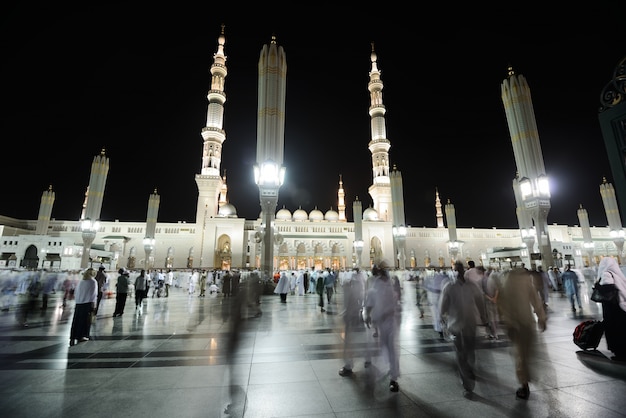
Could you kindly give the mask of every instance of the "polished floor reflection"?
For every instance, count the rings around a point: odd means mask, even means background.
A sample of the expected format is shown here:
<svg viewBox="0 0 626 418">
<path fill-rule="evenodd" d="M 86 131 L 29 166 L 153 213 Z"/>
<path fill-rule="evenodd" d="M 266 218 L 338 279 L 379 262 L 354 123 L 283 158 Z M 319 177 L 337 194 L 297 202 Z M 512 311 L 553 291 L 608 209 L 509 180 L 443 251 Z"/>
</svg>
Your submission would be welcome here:
<svg viewBox="0 0 626 418">
<path fill-rule="evenodd" d="M 319 309 L 317 295 L 289 296 L 285 305 L 274 295 L 263 295 L 259 306 L 244 306 L 244 318 L 236 325 L 231 318 L 232 301 L 212 294 L 202 298 L 174 287 L 169 298 L 147 298 L 141 312 L 134 310 L 134 301 L 129 298 L 124 315 L 113 319 L 115 299 L 104 299 L 89 340 L 69 348 L 69 330 L 73 306 L 62 309 L 59 295 L 50 300 L 48 310 L 29 313 L 29 328 L 18 326 L 14 309 L 0 313 L 1 347 L 0 409 L 5 417 L 193 417 L 512 417 L 583 416 L 610 417 L 626 416 L 626 374 L 623 366 L 578 356 L 572 340 L 573 329 L 582 319 L 602 317 L 597 305 L 586 298 L 582 312 L 572 313 L 567 301 L 557 291 L 551 294 L 548 330 L 540 336 L 534 366 L 537 371 L 528 401 L 515 399 L 517 384 L 510 348 L 503 329 L 497 342 L 481 335 L 477 352 L 475 397 L 464 399 L 452 346 L 433 331 L 428 308 L 424 318 L 419 318 L 413 281 L 404 283 L 399 339 L 401 376 L 399 393 L 389 392 L 384 356 L 377 352 L 371 368 L 363 368 L 363 358 L 358 356 L 352 377 L 340 377 L 338 371 L 343 365 L 343 326 L 341 289 L 323 314 Z M 604 339 L 598 349 L 607 355 Z M 585 296 L 589 294 L 586 283 L 581 290 Z"/>
</svg>

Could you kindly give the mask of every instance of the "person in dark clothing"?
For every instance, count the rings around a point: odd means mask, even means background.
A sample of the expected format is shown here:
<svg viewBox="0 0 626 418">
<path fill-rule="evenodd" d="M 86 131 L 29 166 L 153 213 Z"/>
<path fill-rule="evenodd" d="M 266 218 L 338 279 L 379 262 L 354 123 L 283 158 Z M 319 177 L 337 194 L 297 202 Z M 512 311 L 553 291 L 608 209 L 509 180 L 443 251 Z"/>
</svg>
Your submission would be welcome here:
<svg viewBox="0 0 626 418">
<path fill-rule="evenodd" d="M 123 315 L 127 297 L 128 292 L 129 280 L 129 274 L 128 270 L 122 268 L 118 271 L 119 275 L 117 280 L 116 289 L 116 305 L 115 310 L 113 316 L 118 317 Z"/>
<path fill-rule="evenodd" d="M 614 284 L 618 291 L 617 302 L 608 302 L 602 303 L 603 321 L 606 341 L 608 350 L 614 354 L 611 360 L 626 362 L 626 330 L 626 277 L 620 268 L 616 259 L 612 257 L 606 256 L 599 262 L 597 277 L 602 285 Z"/>
<path fill-rule="evenodd" d="M 107 277 L 105 273 L 105 268 L 104 266 L 100 266 L 98 271 L 96 274 L 95 279 L 98 285 L 98 292 L 97 301 L 95 309 L 95 310 L 96 315 L 103 296 L 103 289 L 105 284 L 107 280 Z"/>
<path fill-rule="evenodd" d="M 82 342 L 89 341 L 91 322 L 91 315 L 95 311 L 97 299 L 97 283 L 94 278 L 95 272 L 90 268 L 83 273 L 83 279 L 79 281 L 75 291 L 75 305 L 70 334 L 70 346 L 74 346 L 76 342 Z"/>
</svg>

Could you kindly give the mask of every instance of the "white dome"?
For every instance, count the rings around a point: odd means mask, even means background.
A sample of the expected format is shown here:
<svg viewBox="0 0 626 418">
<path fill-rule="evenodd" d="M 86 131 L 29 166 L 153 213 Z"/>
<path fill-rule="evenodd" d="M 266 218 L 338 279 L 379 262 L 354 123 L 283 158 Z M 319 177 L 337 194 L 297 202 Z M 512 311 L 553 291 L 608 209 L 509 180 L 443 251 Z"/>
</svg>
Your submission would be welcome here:
<svg viewBox="0 0 626 418">
<path fill-rule="evenodd" d="M 300 208 L 293 213 L 293 220 L 296 221 L 304 221 L 308 220 L 308 216 L 307 212 Z"/>
<path fill-rule="evenodd" d="M 228 217 L 236 217 L 237 213 L 236 209 L 233 204 L 227 203 L 226 203 L 219 207 L 218 214 L 219 216 Z"/>
<path fill-rule="evenodd" d="M 330 209 L 325 214 L 325 220 L 330 221 L 336 221 L 339 219 L 339 215 L 337 211 Z"/>
<path fill-rule="evenodd" d="M 316 208 L 310 212 L 309 215 L 309 220 L 312 221 L 321 221 L 324 219 L 324 215 L 321 211 Z"/>
<path fill-rule="evenodd" d="M 363 212 L 363 220 L 374 221 L 378 220 L 378 214 L 376 210 L 370 207 Z"/>
<path fill-rule="evenodd" d="M 276 214 L 276 219 L 279 220 L 291 220 L 292 218 L 291 212 L 287 209 L 283 207 L 283 208 L 279 210 Z"/>
</svg>

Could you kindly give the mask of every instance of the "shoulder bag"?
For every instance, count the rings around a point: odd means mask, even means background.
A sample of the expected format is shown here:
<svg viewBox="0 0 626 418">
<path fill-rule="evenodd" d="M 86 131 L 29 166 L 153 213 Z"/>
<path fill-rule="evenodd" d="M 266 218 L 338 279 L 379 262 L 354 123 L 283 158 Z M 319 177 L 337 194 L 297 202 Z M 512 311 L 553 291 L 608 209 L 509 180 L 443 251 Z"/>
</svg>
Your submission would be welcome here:
<svg viewBox="0 0 626 418">
<path fill-rule="evenodd" d="M 617 287 L 613 284 L 600 284 L 600 278 L 595 283 L 592 289 L 592 293 L 590 297 L 591 300 L 596 302 L 603 303 L 618 303 L 618 291 Z"/>
</svg>

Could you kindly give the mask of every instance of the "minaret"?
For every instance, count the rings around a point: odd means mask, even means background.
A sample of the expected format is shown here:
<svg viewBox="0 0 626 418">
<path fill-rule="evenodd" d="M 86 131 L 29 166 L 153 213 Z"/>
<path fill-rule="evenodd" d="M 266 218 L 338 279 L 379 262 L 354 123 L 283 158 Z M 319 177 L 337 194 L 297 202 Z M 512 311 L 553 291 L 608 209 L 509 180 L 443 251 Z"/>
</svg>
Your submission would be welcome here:
<svg viewBox="0 0 626 418">
<path fill-rule="evenodd" d="M 377 56 L 374 50 L 374 44 L 372 43 L 370 80 L 368 84 L 368 89 L 370 93 L 370 101 L 369 113 L 371 120 L 371 133 L 372 137 L 368 147 L 372 155 L 373 173 L 373 183 L 369 188 L 369 193 L 373 200 L 375 210 L 377 211 L 379 219 L 385 221 L 393 221 L 393 217 L 391 203 L 390 170 L 389 157 L 390 141 L 386 138 L 385 109 L 382 96 L 383 84 L 380 78 L 381 73 L 378 69 L 377 64 Z"/>
<path fill-rule="evenodd" d="M 106 156 L 103 148 L 99 156 L 94 157 L 92 164 L 89 184 L 87 189 L 87 193 L 84 211 L 84 215 L 81 220 L 81 234 L 83 241 L 83 252 L 81 258 L 81 268 L 87 268 L 90 260 L 90 252 L 91 246 L 100 227 L 100 217 L 105 187 L 107 177 L 109 168 L 109 160 Z"/>
<path fill-rule="evenodd" d="M 536 241 L 541 258 L 542 265 L 545 269 L 554 263 L 548 231 L 547 218 L 551 206 L 550 197 L 549 182 L 545 170 L 541 147 L 535 119 L 530 90 L 525 78 L 521 75 L 516 75 L 513 69 L 508 67 L 508 76 L 501 84 L 501 94 L 510 133 L 517 170 L 519 178 L 514 181 L 514 190 L 520 188 L 514 193 L 519 193 L 519 197 L 523 206 L 517 210 L 525 211 L 531 215 L 536 231 Z M 520 225 L 520 229 L 525 229 L 526 225 Z M 533 248 L 529 248 L 529 252 L 535 252 Z M 518 215 L 518 219 L 524 217 Z"/>
<path fill-rule="evenodd" d="M 460 244 L 457 239 L 456 218 L 455 208 L 448 198 L 447 203 L 445 207 L 446 219 L 448 228 L 449 238 L 448 247 L 450 256 L 452 260 L 451 265 L 456 261 L 460 248 Z"/>
<path fill-rule="evenodd" d="M 594 245 L 592 239 L 589 221 L 588 214 L 581 204 L 577 212 L 577 213 L 581 228 L 583 237 L 583 248 L 589 259 L 589 265 L 594 265 L 593 261 Z"/>
<path fill-rule="evenodd" d="M 353 213 L 354 231 L 355 237 L 353 245 L 356 252 L 356 259 L 355 266 L 362 269 L 362 254 L 364 246 L 362 231 L 362 205 L 357 196 L 353 204 Z"/>
<path fill-rule="evenodd" d="M 406 229 L 404 208 L 403 189 L 401 173 L 394 164 L 391 174 L 390 172 L 390 182 L 392 201 L 392 231 L 398 263 L 398 269 L 405 269 L 406 255 Z"/>
<path fill-rule="evenodd" d="M 605 209 L 611 237 L 618 250 L 618 253 L 620 264 L 625 240 L 625 235 L 620 217 L 620 214 L 617 203 L 615 190 L 612 184 L 607 182 L 606 178 L 603 178 L 603 182 L 600 186 L 600 191 Z"/>
<path fill-rule="evenodd" d="M 154 261 L 155 237 L 156 227 L 160 202 L 160 197 L 155 189 L 153 194 L 149 196 L 146 224 L 146 234 L 143 241 L 145 254 L 145 269 L 148 270 L 154 266 Z"/>
<path fill-rule="evenodd" d="M 222 183 L 220 191 L 219 200 L 219 207 L 221 208 L 223 205 L 228 203 L 227 192 L 226 174 L 226 170 L 224 170 L 224 174 L 222 178 Z"/>
<path fill-rule="evenodd" d="M 346 222 L 346 218 L 345 211 L 346 207 L 345 202 L 345 192 L 343 188 L 343 186 L 342 177 L 340 173 L 339 183 L 338 198 L 338 207 L 339 221 L 344 222 Z"/>
<path fill-rule="evenodd" d="M 279 189 L 283 182 L 285 171 L 283 166 L 286 84 L 286 58 L 283 48 L 277 45 L 275 36 L 272 36 L 270 44 L 262 47 L 258 64 L 258 102 L 257 125 L 257 142 L 256 163 L 254 169 L 256 183 L 259 187 L 260 205 L 262 210 L 263 228 L 262 246 L 261 251 L 263 256 L 261 265 L 261 269 L 265 277 L 272 277 L 274 268 L 273 251 L 275 242 L 280 242 L 281 237 L 277 234 L 274 238 L 273 224 L 278 200 Z"/>
<path fill-rule="evenodd" d="M 211 77 L 211 87 L 207 95 L 208 103 L 207 120 L 206 125 L 202 130 L 201 134 L 203 141 L 201 173 L 195 176 L 199 194 L 197 203 L 196 222 L 200 224 L 204 217 L 211 217 L 218 214 L 218 200 L 222 184 L 220 173 L 222 145 L 226 138 L 226 134 L 223 128 L 224 104 L 227 98 L 224 92 L 225 80 L 227 75 L 226 60 L 224 53 L 225 38 L 224 31 L 225 26 L 222 24 L 217 51 L 213 56 L 214 60 L 210 69 Z"/>
<path fill-rule="evenodd" d="M 444 222 L 443 217 L 442 206 L 437 187 L 436 189 L 436 200 L 435 204 L 436 212 L 437 228 L 444 228 Z"/>
<path fill-rule="evenodd" d="M 38 218 L 36 228 L 36 235 L 47 235 L 49 225 L 51 218 L 51 214 L 53 205 L 55 198 L 55 194 L 52 190 L 51 184 L 48 189 L 49 190 L 44 191 L 42 195 L 41 200 Z"/>
</svg>

